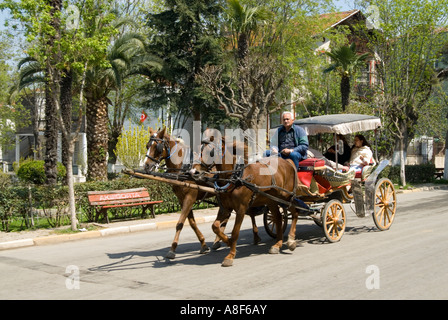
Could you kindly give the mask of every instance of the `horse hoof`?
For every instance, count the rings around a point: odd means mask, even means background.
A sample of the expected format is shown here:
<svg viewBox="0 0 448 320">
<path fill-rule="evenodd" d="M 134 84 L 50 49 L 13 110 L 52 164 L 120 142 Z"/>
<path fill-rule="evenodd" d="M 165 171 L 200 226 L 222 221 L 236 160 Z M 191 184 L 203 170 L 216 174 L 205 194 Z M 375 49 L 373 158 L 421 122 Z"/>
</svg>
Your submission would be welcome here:
<svg viewBox="0 0 448 320">
<path fill-rule="evenodd" d="M 219 241 L 217 242 L 216 242 L 212 245 L 212 249 L 214 250 L 218 250 L 221 246 L 221 242 Z"/>
<path fill-rule="evenodd" d="M 204 254 L 209 252 L 210 250 L 211 249 L 207 246 L 203 246 L 205 247 L 201 247 L 200 254 Z"/>
<path fill-rule="evenodd" d="M 280 250 L 278 247 L 272 246 L 269 251 L 270 254 L 277 254 L 281 251 Z"/>
<path fill-rule="evenodd" d="M 176 254 L 174 254 L 176 253 L 170 250 L 167 254 L 166 257 L 166 258 L 170 259 L 174 259 Z"/>
<path fill-rule="evenodd" d="M 254 245 L 258 245 L 261 241 L 261 238 L 260 237 L 256 237 L 255 239 L 254 237 Z"/>
<path fill-rule="evenodd" d="M 231 259 L 224 259 L 224 261 L 222 263 L 222 267 L 231 267 L 233 264 L 233 260 Z"/>
<path fill-rule="evenodd" d="M 297 245 L 296 241 L 294 240 L 289 241 L 287 242 L 287 246 L 290 251 L 294 251 L 296 249 Z"/>
</svg>

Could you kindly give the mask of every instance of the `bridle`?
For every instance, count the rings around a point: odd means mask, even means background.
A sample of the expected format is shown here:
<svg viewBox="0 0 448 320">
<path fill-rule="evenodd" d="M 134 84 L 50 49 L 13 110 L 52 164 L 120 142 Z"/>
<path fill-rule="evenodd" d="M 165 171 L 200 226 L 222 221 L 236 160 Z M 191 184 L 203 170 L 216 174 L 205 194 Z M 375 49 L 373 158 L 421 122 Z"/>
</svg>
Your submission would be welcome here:
<svg viewBox="0 0 448 320">
<path fill-rule="evenodd" d="M 146 158 L 148 158 L 152 161 L 156 163 L 157 167 L 161 162 L 162 161 L 168 159 L 176 152 L 178 145 L 176 141 L 175 146 L 173 152 L 171 152 L 171 148 L 168 140 L 160 138 L 155 137 L 157 136 L 152 136 L 149 141 L 148 144 L 148 151 L 146 154 Z M 156 152 L 160 155 L 158 159 L 154 157 L 149 155 L 149 150 L 151 146 L 152 143 L 156 143 Z M 166 157 L 162 157 L 163 151 L 166 150 L 168 155 Z"/>
<path fill-rule="evenodd" d="M 219 192 L 228 192 L 232 190 L 237 184 L 243 173 L 243 171 L 246 165 L 243 163 L 239 165 L 238 160 L 234 165 L 233 170 L 221 171 L 216 171 L 212 172 L 211 170 L 216 164 L 214 161 L 210 164 L 204 163 L 202 157 L 202 153 L 205 147 L 210 145 L 213 148 L 210 152 L 210 157 L 214 159 L 214 153 L 216 148 L 219 157 L 220 155 L 223 161 L 228 146 L 224 145 L 224 150 L 215 143 L 207 139 L 202 140 L 201 153 L 200 161 L 202 166 L 206 167 L 208 171 L 215 174 L 213 179 L 215 180 L 213 184 L 216 191 Z M 230 178 L 221 180 L 227 183 L 223 186 L 218 185 L 218 178 L 219 174 L 231 174 Z"/>
<path fill-rule="evenodd" d="M 205 138 L 204 140 L 203 138 L 201 145 L 200 164 L 208 170 L 205 171 L 211 171 L 212 168 L 216 165 L 214 161 L 211 163 L 205 163 L 203 160 L 202 153 L 203 155 L 204 150 L 207 146 L 211 146 L 211 150 L 209 154 L 210 158 L 214 159 L 215 153 L 215 149 L 217 150 L 218 154 L 218 156 L 221 156 L 221 160 L 224 158 L 226 150 L 226 146 L 224 144 L 224 150 L 221 148 L 215 143 L 211 141 L 207 138 Z"/>
</svg>

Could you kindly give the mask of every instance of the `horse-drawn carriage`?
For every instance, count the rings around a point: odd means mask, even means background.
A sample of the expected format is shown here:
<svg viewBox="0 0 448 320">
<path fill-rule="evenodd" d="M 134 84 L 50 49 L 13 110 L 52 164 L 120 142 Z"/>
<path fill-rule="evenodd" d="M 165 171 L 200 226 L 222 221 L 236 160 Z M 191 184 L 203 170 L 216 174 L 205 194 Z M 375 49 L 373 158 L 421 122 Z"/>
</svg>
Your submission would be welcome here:
<svg viewBox="0 0 448 320">
<path fill-rule="evenodd" d="M 344 203 L 351 203 L 355 208 L 355 212 L 358 217 L 364 217 L 368 214 L 371 214 L 375 224 L 379 230 L 386 230 L 390 228 L 394 219 L 396 210 L 396 196 L 393 184 L 389 179 L 385 178 L 378 179 L 379 174 L 388 164 L 388 160 L 383 160 L 378 166 L 368 165 L 363 167 L 361 171 L 339 172 L 337 158 L 340 150 L 336 150 L 336 169 L 326 166 L 323 158 L 309 158 L 299 163 L 298 175 L 302 185 L 303 195 L 298 198 L 302 201 L 299 208 L 299 216 L 314 220 L 317 225 L 322 226 L 327 240 L 331 242 L 336 242 L 340 240 L 344 233 L 347 220 Z M 332 115 L 320 116 L 296 120 L 295 124 L 299 125 L 310 135 L 329 133 L 333 134 L 336 148 L 342 148 L 337 142 L 336 136 L 377 129 L 382 126 L 378 117 L 354 114 L 342 114 L 340 115 Z M 273 237 L 276 232 L 270 216 L 270 212 L 265 210 L 264 222 L 267 233 Z M 284 229 L 290 215 L 287 208 L 283 207 Z"/>
<path fill-rule="evenodd" d="M 297 171 L 293 163 L 278 157 L 267 157 L 250 164 L 246 157 L 243 163 L 237 161 L 237 148 L 243 148 L 247 153 L 247 144 L 234 143 L 232 148 L 225 147 L 208 139 L 202 141 L 200 161 L 195 164 L 197 170 L 178 162 L 171 161 L 176 151 L 178 157 L 185 157 L 184 146 L 164 131 L 153 132 L 148 146 L 145 175 L 132 171 L 127 173 L 140 177 L 163 181 L 171 184 L 182 205 L 182 210 L 171 249 L 166 257 L 174 258 L 180 232 L 187 216 L 201 243 L 201 253 L 208 251 L 204 238 L 195 224 L 192 206 L 196 200 L 202 200 L 210 196 L 216 196 L 220 208 L 217 218 L 212 227 L 217 236 L 214 246 L 221 240 L 232 247 L 222 266 L 232 265 L 236 250 L 236 242 L 241 224 L 245 214 L 251 215 L 254 232 L 254 243 L 259 241 L 254 216 L 263 214 L 264 225 L 268 234 L 278 240 L 271 248 L 269 253 L 278 253 L 282 245 L 283 235 L 290 218 L 292 221 L 287 243 L 289 249 L 294 250 L 296 245 L 295 238 L 296 222 L 299 217 L 310 219 L 323 228 L 326 238 L 331 242 L 339 241 L 344 233 L 347 221 L 344 203 L 354 203 L 356 215 L 362 217 L 371 213 L 376 226 L 381 230 L 389 229 L 395 217 L 396 205 L 396 195 L 392 182 L 386 178 L 377 180 L 378 176 L 388 163 L 385 159 L 375 169 L 367 165 L 359 174 L 351 170 L 344 173 L 325 165 L 325 159 L 313 157 L 301 162 Z M 314 117 L 294 121 L 310 135 L 325 133 L 332 133 L 336 139 L 337 134 L 344 135 L 362 131 L 375 130 L 381 126 L 380 119 L 372 116 L 343 114 Z M 223 229 L 232 211 L 236 212 L 235 225 L 230 238 L 224 234 Z M 203 157 L 210 156 L 214 153 L 220 154 L 221 158 L 232 159 L 226 163 L 216 163 Z M 154 172 L 154 168 L 158 168 L 163 159 L 168 169 L 161 173 Z"/>
</svg>

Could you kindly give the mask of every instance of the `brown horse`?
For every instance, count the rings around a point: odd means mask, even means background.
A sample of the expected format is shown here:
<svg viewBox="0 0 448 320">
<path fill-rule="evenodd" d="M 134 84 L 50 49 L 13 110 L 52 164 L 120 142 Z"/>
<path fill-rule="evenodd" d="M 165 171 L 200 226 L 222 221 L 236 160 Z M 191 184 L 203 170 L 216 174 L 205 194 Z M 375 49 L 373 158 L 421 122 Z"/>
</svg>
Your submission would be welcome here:
<svg viewBox="0 0 448 320">
<path fill-rule="evenodd" d="M 213 231 L 230 247 L 230 251 L 223 261 L 222 266 L 232 266 L 236 253 L 236 246 L 242 222 L 246 213 L 250 207 L 267 205 L 273 214 L 273 218 L 277 232 L 276 243 L 270 248 L 269 253 L 279 253 L 283 243 L 282 222 L 282 217 L 278 207 L 279 203 L 275 200 L 266 195 L 266 194 L 282 200 L 291 203 L 296 190 L 297 182 L 297 174 L 294 164 L 290 161 L 277 157 L 269 157 L 245 166 L 242 172 L 240 179 L 235 181 L 232 186 L 228 187 L 228 191 L 219 193 L 220 210 L 216 219 L 212 226 Z M 290 208 L 292 215 L 292 222 L 288 238 L 287 245 L 290 250 L 294 250 L 296 246 L 295 237 L 295 233 L 298 216 L 295 207 L 291 205 Z M 230 238 L 225 235 L 220 228 L 222 221 L 226 220 L 233 209 L 236 213 L 236 218 L 233 230 Z M 221 179 L 229 179 L 231 175 L 229 171 L 233 170 L 232 164 L 225 163 L 215 164 L 218 170 L 224 172 L 218 177 Z M 207 152 L 203 152 L 201 156 L 206 163 L 211 162 L 207 157 Z M 208 147 L 215 148 L 216 146 L 208 143 Z M 226 152 L 230 152 L 227 148 Z"/>
<path fill-rule="evenodd" d="M 149 173 L 155 169 L 159 165 L 161 161 L 165 160 L 168 171 L 175 172 L 181 169 L 183 163 L 179 161 L 173 161 L 174 156 L 184 158 L 187 148 L 182 142 L 178 141 L 166 133 L 166 128 L 164 128 L 157 132 L 150 130 L 151 137 L 147 145 L 147 150 L 145 165 L 145 171 Z M 176 225 L 176 233 L 169 252 L 165 258 L 175 259 L 175 252 L 178 245 L 179 237 L 187 217 L 190 225 L 194 231 L 201 245 L 200 253 L 205 253 L 210 250 L 206 243 L 203 235 L 197 226 L 192 209 L 193 205 L 197 201 L 214 195 L 186 187 L 174 186 L 172 188 L 181 205 L 181 214 Z"/>
<path fill-rule="evenodd" d="M 231 157 L 225 158 L 226 152 L 225 144 L 227 139 L 223 136 L 217 144 L 213 136 L 209 137 L 205 137 L 202 142 L 202 151 L 204 147 L 212 145 L 213 155 L 215 150 L 220 154 L 221 160 L 226 162 L 229 171 L 234 171 L 234 170 L 238 164 L 247 165 L 248 163 L 248 145 L 238 141 L 233 141 L 230 146 L 229 152 Z M 253 208 L 245 213 L 250 216 L 252 224 L 253 234 L 253 242 L 256 246 L 261 240 L 255 218 L 257 214 L 257 208 Z M 216 251 L 221 245 L 221 240 L 219 236 L 217 236 L 212 247 Z M 230 213 L 228 218 L 222 221 L 221 222 L 221 232 L 224 232 L 225 228 L 230 217 Z M 202 166 L 206 166 L 214 168 L 218 170 L 214 163 L 207 163 L 201 162 Z M 218 191 L 222 189 L 218 186 L 215 186 Z M 217 175 L 222 177 L 222 174 Z M 200 160 L 203 160 L 202 156 Z M 213 159 L 209 160 L 213 162 Z"/>
<path fill-rule="evenodd" d="M 179 161 L 173 162 L 170 154 L 176 152 L 176 156 L 180 157 L 184 157 L 186 152 L 186 146 L 166 133 L 166 127 L 162 130 L 157 132 L 150 129 L 151 137 L 147 145 L 147 150 L 145 165 L 145 171 L 149 173 L 155 169 L 164 160 L 169 171 L 177 171 L 182 167 L 183 163 Z M 181 214 L 177 223 L 175 236 L 170 249 L 165 258 L 174 259 L 176 250 L 181 232 L 183 228 L 186 218 L 197 236 L 201 244 L 201 248 L 200 253 L 207 253 L 209 249 L 205 242 L 205 239 L 197 226 L 192 209 L 195 202 L 201 200 L 214 196 L 214 195 L 186 187 L 172 186 L 173 190 L 181 205 Z M 251 216 L 253 225 L 254 237 L 254 243 L 256 244 L 261 240 L 258 234 L 258 229 L 255 223 L 255 218 Z M 220 246 L 220 238 L 217 236 L 213 244 L 212 248 L 217 250 Z M 196 172 L 203 169 L 201 165 L 197 163 L 192 166 Z M 221 226 L 223 232 L 228 220 L 228 219 L 223 219 Z M 212 169 L 213 166 L 207 166 Z"/>
</svg>

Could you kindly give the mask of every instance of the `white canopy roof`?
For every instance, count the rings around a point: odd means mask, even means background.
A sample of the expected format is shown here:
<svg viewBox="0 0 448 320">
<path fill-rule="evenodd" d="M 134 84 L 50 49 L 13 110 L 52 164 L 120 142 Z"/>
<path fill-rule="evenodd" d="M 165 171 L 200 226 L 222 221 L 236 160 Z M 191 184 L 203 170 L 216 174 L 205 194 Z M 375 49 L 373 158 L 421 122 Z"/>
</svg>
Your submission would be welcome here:
<svg viewBox="0 0 448 320">
<path fill-rule="evenodd" d="M 336 114 L 332 115 L 326 115 L 300 119 L 293 122 L 302 127 L 308 135 L 315 135 L 319 133 L 333 133 L 345 135 L 356 132 L 373 130 L 381 127 L 381 122 L 380 118 L 373 116 L 358 114 Z"/>
</svg>

